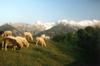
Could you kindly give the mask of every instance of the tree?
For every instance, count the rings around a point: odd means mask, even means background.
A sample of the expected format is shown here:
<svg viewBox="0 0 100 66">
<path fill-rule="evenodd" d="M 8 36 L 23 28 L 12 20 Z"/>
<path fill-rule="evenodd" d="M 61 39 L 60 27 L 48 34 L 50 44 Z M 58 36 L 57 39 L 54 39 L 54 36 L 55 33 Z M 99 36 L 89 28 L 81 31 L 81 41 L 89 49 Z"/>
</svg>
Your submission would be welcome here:
<svg viewBox="0 0 100 66">
<path fill-rule="evenodd" d="M 95 64 L 95 65 L 99 63 L 97 62 L 97 56 L 98 54 L 97 51 L 100 51 L 98 50 L 98 44 L 100 44 L 98 41 L 100 41 L 99 37 L 100 38 L 100 35 L 99 35 L 100 31 L 98 31 L 98 29 L 92 27 L 86 27 L 85 29 L 80 29 L 77 32 L 78 41 L 77 42 L 78 43 L 77 45 L 78 45 L 79 48 L 81 49 L 79 50 L 80 52 L 81 59 L 78 59 L 78 60 L 84 60 L 85 63 L 91 65 L 91 64 Z M 97 40 L 98 40 L 98 41 Z"/>
</svg>

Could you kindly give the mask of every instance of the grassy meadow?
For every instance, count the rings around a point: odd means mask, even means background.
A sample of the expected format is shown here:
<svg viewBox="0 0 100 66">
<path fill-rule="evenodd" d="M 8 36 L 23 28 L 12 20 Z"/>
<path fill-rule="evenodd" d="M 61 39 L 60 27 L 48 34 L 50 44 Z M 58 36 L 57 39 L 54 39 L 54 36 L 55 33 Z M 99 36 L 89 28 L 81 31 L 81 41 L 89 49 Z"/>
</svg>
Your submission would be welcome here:
<svg viewBox="0 0 100 66">
<path fill-rule="evenodd" d="M 100 28 L 88 27 L 84 28 L 86 29 L 79 29 L 78 31 L 74 32 L 70 32 L 66 34 L 60 33 L 62 34 L 56 35 L 51 39 L 46 41 L 47 45 L 47 47 L 35 46 L 35 43 L 30 43 L 30 46 L 27 48 L 23 48 L 19 50 L 12 51 L 11 48 L 8 48 L 8 51 L 0 50 L 0 66 L 100 66 L 100 56 L 99 58 L 100 54 Z M 0 40 L 2 40 L 1 38 Z"/>
<path fill-rule="evenodd" d="M 56 43 L 50 40 L 47 42 L 47 47 L 44 47 L 44 48 L 40 46 L 36 47 L 35 44 L 31 43 L 30 42 L 30 47 L 28 48 L 24 48 L 20 50 L 17 50 L 13 51 L 9 48 L 8 47 L 8 51 L 4 51 L 0 50 L 0 66 L 66 66 L 68 64 L 72 63 L 74 61 L 70 55 L 64 54 L 64 52 L 63 52 L 57 47 Z"/>
</svg>

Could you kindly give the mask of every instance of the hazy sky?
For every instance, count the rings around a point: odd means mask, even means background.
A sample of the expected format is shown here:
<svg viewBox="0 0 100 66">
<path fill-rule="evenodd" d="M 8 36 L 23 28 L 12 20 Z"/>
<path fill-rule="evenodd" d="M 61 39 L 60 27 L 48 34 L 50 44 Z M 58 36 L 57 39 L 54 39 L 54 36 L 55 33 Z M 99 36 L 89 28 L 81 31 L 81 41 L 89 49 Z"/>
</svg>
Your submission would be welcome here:
<svg viewBox="0 0 100 66">
<path fill-rule="evenodd" d="M 59 19 L 77 20 L 96 19 L 100 19 L 100 0 L 0 0 L 0 23 L 9 22 L 24 22 L 31 23 L 38 20 L 47 21 L 57 21 Z"/>
</svg>

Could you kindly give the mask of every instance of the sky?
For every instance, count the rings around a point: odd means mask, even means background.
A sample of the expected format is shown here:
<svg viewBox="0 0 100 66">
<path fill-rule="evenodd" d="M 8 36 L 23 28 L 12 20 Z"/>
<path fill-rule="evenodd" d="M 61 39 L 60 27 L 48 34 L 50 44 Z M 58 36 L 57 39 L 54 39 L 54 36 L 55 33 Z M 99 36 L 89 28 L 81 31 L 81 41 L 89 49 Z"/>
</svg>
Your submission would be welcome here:
<svg viewBox="0 0 100 66">
<path fill-rule="evenodd" d="M 51 22 L 55 22 L 60 19 L 76 20 L 85 20 L 100 19 L 100 0 L 0 0 L 0 24 L 2 24 L 8 22 L 20 22 L 31 23 L 38 20 L 43 21 Z"/>
</svg>

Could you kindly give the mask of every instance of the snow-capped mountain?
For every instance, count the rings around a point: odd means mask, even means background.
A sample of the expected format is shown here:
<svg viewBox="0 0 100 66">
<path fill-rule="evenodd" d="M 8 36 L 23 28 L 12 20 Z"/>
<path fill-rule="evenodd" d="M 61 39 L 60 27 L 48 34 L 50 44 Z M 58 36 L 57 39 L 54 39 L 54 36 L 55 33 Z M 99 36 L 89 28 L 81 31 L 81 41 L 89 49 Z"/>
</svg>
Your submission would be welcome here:
<svg viewBox="0 0 100 66">
<path fill-rule="evenodd" d="M 93 26 L 100 27 L 100 20 L 86 20 L 78 21 L 70 20 L 62 19 L 64 20 L 59 20 L 56 22 L 47 22 L 37 21 L 32 23 L 34 24 L 29 24 L 23 23 L 19 22 L 21 23 L 17 22 L 19 23 L 15 22 L 17 23 L 9 23 L 9 25 L 10 25 L 16 29 L 17 31 L 15 32 L 21 32 L 28 31 L 32 32 L 36 34 L 41 32 L 44 33 L 48 33 L 50 35 L 51 34 L 55 34 L 63 32 L 65 33 L 78 30 L 80 28 L 85 28 L 87 26 L 91 26 L 95 27 Z"/>
<path fill-rule="evenodd" d="M 23 32 L 28 31 L 32 32 L 33 30 L 31 25 L 30 24 L 22 23 L 11 23 L 13 24 L 9 24 L 19 31 Z"/>
<path fill-rule="evenodd" d="M 54 25 L 54 23 L 52 22 L 47 22 L 38 21 L 34 22 L 32 26 L 35 28 L 39 29 L 40 31 L 47 30 L 53 27 Z"/>
<path fill-rule="evenodd" d="M 53 36 L 60 33 L 64 33 L 76 31 L 81 28 L 83 29 L 88 26 L 96 27 L 100 27 L 100 21 L 98 20 L 89 20 L 77 21 L 69 20 L 71 21 L 65 20 L 58 20 L 58 22 L 56 22 L 56 24 L 50 29 L 42 32 L 39 34 L 44 33 L 48 35 Z"/>
<path fill-rule="evenodd" d="M 17 30 L 22 32 L 27 31 L 29 31 L 37 34 L 38 33 L 42 31 L 47 30 L 53 27 L 54 23 L 46 22 L 36 21 L 38 22 L 34 22 L 33 24 L 19 23 L 10 23 L 10 25 L 17 29 Z"/>
</svg>

